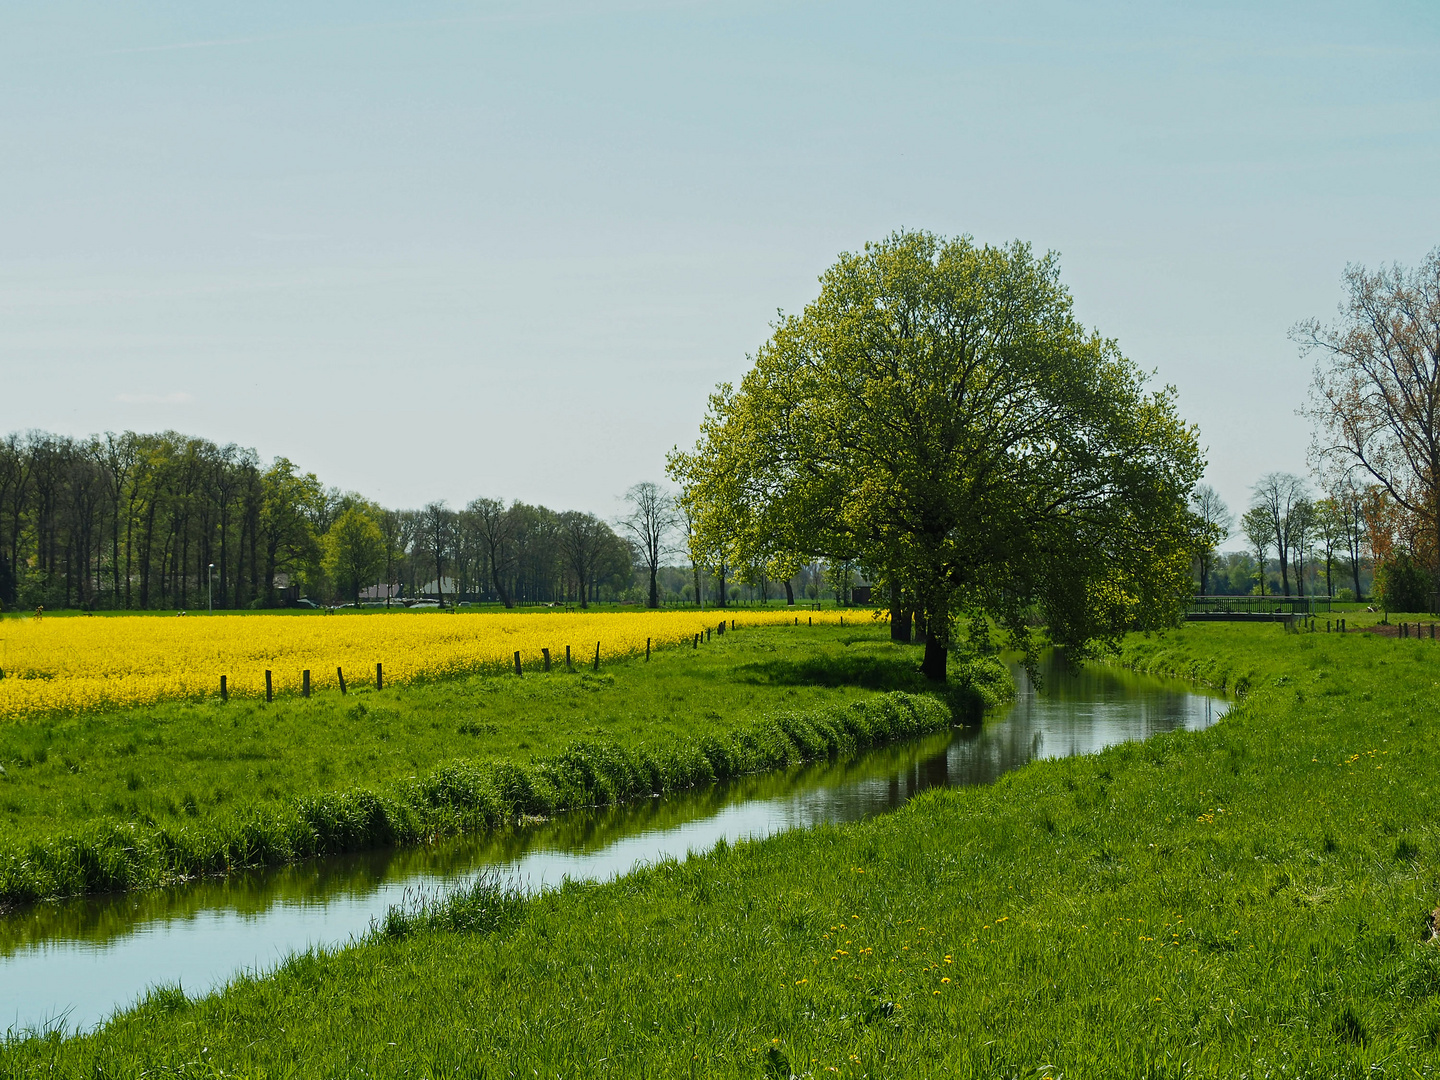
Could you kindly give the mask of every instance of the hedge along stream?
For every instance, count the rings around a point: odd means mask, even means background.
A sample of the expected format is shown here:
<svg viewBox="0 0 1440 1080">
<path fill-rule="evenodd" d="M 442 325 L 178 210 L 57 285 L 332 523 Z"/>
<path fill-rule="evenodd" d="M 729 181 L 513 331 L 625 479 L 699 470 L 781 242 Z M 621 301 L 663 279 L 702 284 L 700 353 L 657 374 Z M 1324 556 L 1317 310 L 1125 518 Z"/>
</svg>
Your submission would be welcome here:
<svg viewBox="0 0 1440 1080">
<path fill-rule="evenodd" d="M 527 763 L 457 761 L 383 791 L 359 789 L 300 797 L 277 809 L 252 809 L 191 826 L 147 826 L 136 823 L 99 823 L 0 855 L 0 901 L 18 902 L 85 893 L 153 887 L 201 875 L 219 875 L 331 854 L 421 842 L 443 835 L 492 828 L 525 816 L 547 816 L 584 807 L 620 803 L 915 737 L 949 727 L 957 718 L 1007 698 L 1014 687 L 1000 662 L 985 658 L 964 667 L 948 693 L 949 703 L 935 697 L 894 692 L 810 714 L 776 714 L 729 734 L 666 746 L 625 748 L 602 741 L 577 741 L 559 754 Z"/>
</svg>

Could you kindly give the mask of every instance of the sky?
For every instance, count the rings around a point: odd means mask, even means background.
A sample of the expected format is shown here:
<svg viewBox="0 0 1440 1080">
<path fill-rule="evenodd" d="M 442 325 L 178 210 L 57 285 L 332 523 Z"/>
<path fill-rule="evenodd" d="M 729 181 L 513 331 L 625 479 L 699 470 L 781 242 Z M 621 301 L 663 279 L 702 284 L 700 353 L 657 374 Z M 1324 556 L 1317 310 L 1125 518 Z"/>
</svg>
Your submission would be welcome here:
<svg viewBox="0 0 1440 1080">
<path fill-rule="evenodd" d="M 66 434 L 173 429 L 290 458 L 326 482 L 396 507 L 494 496 L 615 515 L 631 483 L 663 479 L 666 451 L 693 443 L 713 385 L 742 378 L 778 311 L 799 311 L 835 257 L 903 227 L 1056 251 L 1078 315 L 1178 394 L 1181 414 L 1199 427 L 1211 482 L 1237 511 L 1265 471 L 1307 472 L 1308 422 L 1299 416 L 1314 367 L 1286 336 L 1301 318 L 1334 318 L 1346 264 L 1417 263 L 1440 242 L 1440 11 L 1434 0 L 1357 3 L 793 3 L 619 2 L 39 4 L 0 4 L 0 432 L 37 428 Z"/>
</svg>

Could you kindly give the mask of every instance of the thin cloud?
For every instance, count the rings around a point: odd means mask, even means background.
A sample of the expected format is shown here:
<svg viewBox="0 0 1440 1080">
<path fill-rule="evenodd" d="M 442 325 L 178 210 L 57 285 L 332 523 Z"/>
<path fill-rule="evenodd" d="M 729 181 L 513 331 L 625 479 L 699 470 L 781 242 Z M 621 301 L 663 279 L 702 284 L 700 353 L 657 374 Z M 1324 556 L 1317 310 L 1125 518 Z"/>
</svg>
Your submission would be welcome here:
<svg viewBox="0 0 1440 1080">
<path fill-rule="evenodd" d="M 122 403 L 133 404 L 146 404 L 177 405 L 190 403 L 193 399 L 192 394 L 177 391 L 166 394 L 142 393 L 122 393 L 117 396 L 116 400 Z"/>
</svg>

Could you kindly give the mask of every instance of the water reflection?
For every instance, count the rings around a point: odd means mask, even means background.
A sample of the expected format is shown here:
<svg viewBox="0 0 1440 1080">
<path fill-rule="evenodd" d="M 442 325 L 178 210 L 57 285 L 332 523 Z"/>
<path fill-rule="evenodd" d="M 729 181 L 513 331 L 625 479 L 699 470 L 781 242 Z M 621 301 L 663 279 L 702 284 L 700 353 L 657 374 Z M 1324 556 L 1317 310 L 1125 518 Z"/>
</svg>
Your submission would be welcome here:
<svg viewBox="0 0 1440 1080">
<path fill-rule="evenodd" d="M 722 838 L 732 841 L 820 823 L 853 821 L 894 808 L 927 788 L 985 783 L 1031 760 L 1082 754 L 1163 731 L 1204 728 L 1223 713 L 1224 702 L 1108 668 L 1069 673 L 1052 661 L 1044 671 L 1044 692 L 1036 692 L 1021 673 L 1018 700 L 979 727 L 947 732 L 836 762 L 819 762 L 781 774 L 767 774 L 625 807 L 565 815 L 550 821 L 425 847 L 344 856 L 169 889 L 37 905 L 0 920 L 0 1025 L 29 1029 L 62 1022 L 69 1028 L 89 1028 L 157 983 L 180 983 L 189 993 L 208 991 L 241 970 L 265 970 L 296 949 L 344 942 L 362 933 L 409 889 L 453 888 L 483 867 L 501 866 L 532 890 L 570 878 L 605 879 L 643 862 L 709 849 Z"/>
</svg>

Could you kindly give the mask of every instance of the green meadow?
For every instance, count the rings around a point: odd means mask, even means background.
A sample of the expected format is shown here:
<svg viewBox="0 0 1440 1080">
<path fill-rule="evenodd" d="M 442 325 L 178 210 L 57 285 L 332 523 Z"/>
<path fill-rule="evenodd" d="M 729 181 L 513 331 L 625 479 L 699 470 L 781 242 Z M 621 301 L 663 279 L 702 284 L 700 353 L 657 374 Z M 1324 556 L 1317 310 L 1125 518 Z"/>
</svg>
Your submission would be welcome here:
<svg viewBox="0 0 1440 1080">
<path fill-rule="evenodd" d="M 1432 1075 L 1440 1058 L 1440 947 L 1431 939 L 1440 886 L 1436 755 L 1440 644 L 1367 635 L 1290 634 L 1275 626 L 1204 625 L 1126 640 L 1115 663 L 1246 691 L 1226 719 L 1204 732 L 1166 734 L 1087 757 L 1034 763 L 986 787 L 929 792 L 893 814 L 852 825 L 797 831 L 639 870 L 607 884 L 575 884 L 526 900 L 495 879 L 454 900 L 412 904 L 351 947 L 294 956 L 268 977 L 245 977 L 201 1001 L 165 987 L 94 1034 L 15 1039 L 0 1056 L 4 1076 L 348 1076 L 1355 1077 Z"/>
<path fill-rule="evenodd" d="M 187 703 L 0 726 L 0 902 L 147 886 L 329 853 L 420 842 L 438 835 L 487 828 L 520 816 L 547 816 L 569 808 L 626 801 L 944 728 L 1011 692 L 1008 675 L 998 661 L 955 661 L 952 686 L 940 694 L 915 672 L 915 649 L 890 643 L 882 626 L 767 628 L 718 635 L 697 649 L 676 649 L 591 669 L 449 680 L 378 691 L 364 687 L 302 699 Z"/>
</svg>

